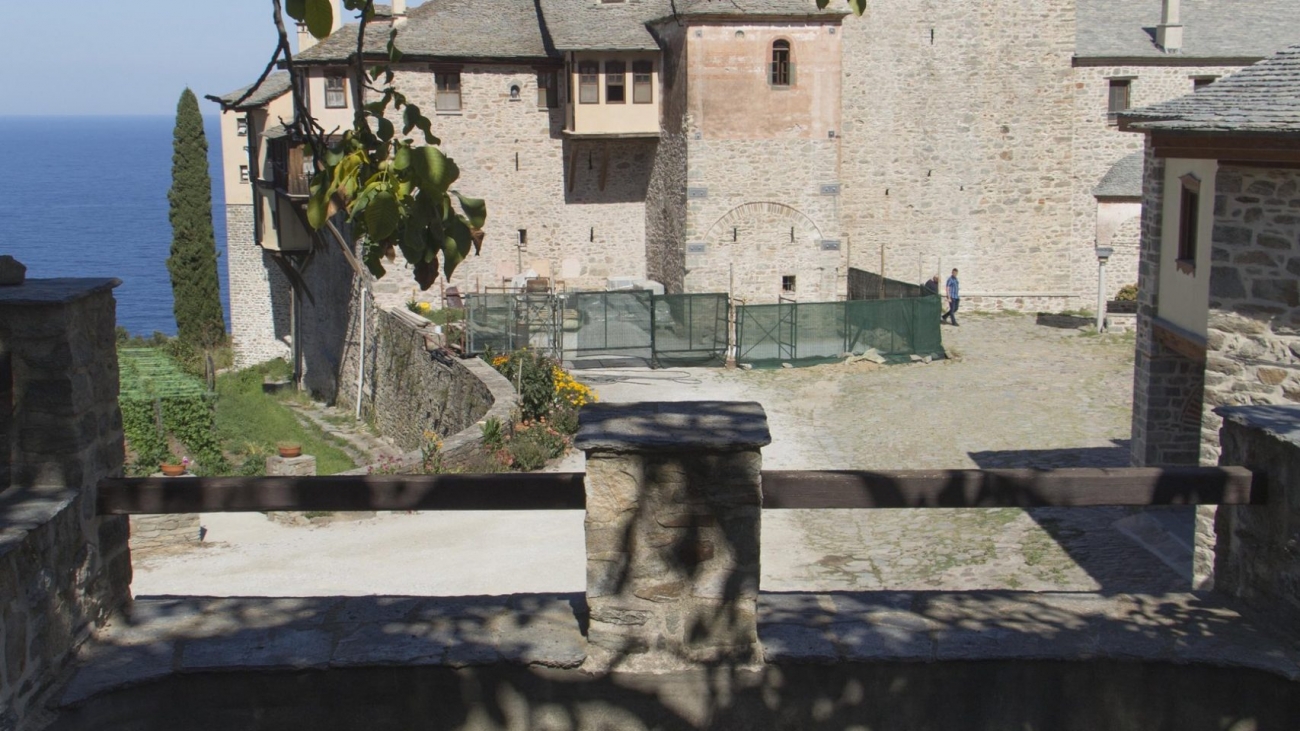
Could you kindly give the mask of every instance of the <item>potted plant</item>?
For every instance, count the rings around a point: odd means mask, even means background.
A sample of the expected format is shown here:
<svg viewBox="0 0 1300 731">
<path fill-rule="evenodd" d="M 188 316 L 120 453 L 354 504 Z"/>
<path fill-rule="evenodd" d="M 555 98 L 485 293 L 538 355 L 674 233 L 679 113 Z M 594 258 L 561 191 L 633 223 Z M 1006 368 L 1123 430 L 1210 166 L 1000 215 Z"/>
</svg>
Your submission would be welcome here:
<svg viewBox="0 0 1300 731">
<path fill-rule="evenodd" d="M 176 477 L 185 474 L 190 463 L 189 457 L 181 458 L 177 458 L 173 455 L 169 455 L 160 465 L 160 470 L 164 476 L 171 477 Z"/>
<path fill-rule="evenodd" d="M 281 442 L 277 444 L 277 449 L 280 457 L 285 458 L 294 458 L 300 456 L 302 452 L 302 448 L 300 444 L 295 442 Z"/>
</svg>

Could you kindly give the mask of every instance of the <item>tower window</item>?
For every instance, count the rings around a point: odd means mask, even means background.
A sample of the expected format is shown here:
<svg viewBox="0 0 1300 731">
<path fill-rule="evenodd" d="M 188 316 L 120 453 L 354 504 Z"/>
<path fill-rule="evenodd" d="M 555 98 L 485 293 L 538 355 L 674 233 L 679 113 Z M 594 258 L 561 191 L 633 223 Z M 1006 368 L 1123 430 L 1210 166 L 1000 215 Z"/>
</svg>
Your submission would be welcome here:
<svg viewBox="0 0 1300 731">
<path fill-rule="evenodd" d="M 625 81 L 626 67 L 623 61 L 607 61 L 605 65 L 606 85 L 606 97 L 605 102 L 611 104 L 615 103 L 620 104 L 625 103 L 626 99 L 625 90 Z"/>
<path fill-rule="evenodd" d="M 1131 79 L 1109 79 L 1108 118 L 1114 122 L 1118 114 L 1131 108 Z"/>
<path fill-rule="evenodd" d="M 239 165 L 239 175 L 241 183 L 248 183 L 250 179 L 249 165 Z"/>
<path fill-rule="evenodd" d="M 581 61 L 579 65 L 579 102 L 583 104 L 594 104 L 599 103 L 599 65 L 594 61 Z"/>
<path fill-rule="evenodd" d="M 1189 270 L 1194 271 L 1198 239 L 1200 179 L 1191 174 L 1181 177 L 1181 189 L 1179 219 L 1177 263 L 1180 270 Z"/>
<path fill-rule="evenodd" d="M 241 137 L 246 137 L 248 134 L 248 122 L 247 118 L 240 118 L 236 120 L 237 128 L 237 135 Z"/>
<path fill-rule="evenodd" d="M 338 74 L 334 75 L 329 75 L 325 77 L 325 104 L 326 108 L 347 108 L 345 76 Z"/>
<path fill-rule="evenodd" d="M 640 104 L 648 104 L 653 102 L 653 63 L 649 61 L 636 61 L 632 63 L 633 77 L 633 103 Z"/>
<path fill-rule="evenodd" d="M 462 110 L 461 85 L 461 76 L 459 72 L 449 71 L 437 71 L 435 75 L 436 92 L 435 97 L 435 107 L 437 111 L 446 112 L 453 112 Z"/>
<path fill-rule="evenodd" d="M 558 107 L 558 93 L 557 72 L 553 70 L 538 71 L 537 78 L 538 87 L 537 92 L 537 108 L 544 108 L 553 109 Z"/>
<path fill-rule="evenodd" d="M 796 289 L 796 275 L 783 275 L 781 279 L 782 293 L 795 293 Z"/>
<path fill-rule="evenodd" d="M 775 40 L 772 45 L 772 54 L 770 74 L 770 82 L 772 86 L 786 87 L 791 85 L 790 42 L 785 40 Z"/>
</svg>

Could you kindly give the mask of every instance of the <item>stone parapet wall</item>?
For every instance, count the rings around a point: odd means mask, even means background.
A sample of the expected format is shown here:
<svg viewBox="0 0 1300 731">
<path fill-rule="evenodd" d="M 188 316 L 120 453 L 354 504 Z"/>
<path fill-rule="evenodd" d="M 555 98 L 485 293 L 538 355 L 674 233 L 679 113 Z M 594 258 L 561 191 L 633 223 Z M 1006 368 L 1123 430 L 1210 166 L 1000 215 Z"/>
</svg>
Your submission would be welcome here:
<svg viewBox="0 0 1300 731">
<path fill-rule="evenodd" d="M 171 547 L 195 545 L 201 542 L 202 532 L 200 517 L 197 513 L 162 515 L 142 515 L 130 516 L 130 550 L 137 555 L 141 552 Z"/>
<path fill-rule="evenodd" d="M 270 259 L 272 255 L 262 250 L 256 243 L 254 228 L 254 210 L 251 204 L 226 206 L 226 264 L 230 286 L 231 328 L 236 367 L 242 368 L 278 358 L 289 359 L 289 340 L 291 290 L 288 281 L 280 270 Z"/>
<path fill-rule="evenodd" d="M 500 402 L 507 410 L 501 419 L 505 425 L 510 422 L 509 410 L 514 404 L 513 390 L 503 377 L 480 360 L 461 360 L 442 349 L 442 340 L 428 320 L 404 309 L 382 310 L 371 305 L 366 308 L 373 315 L 364 352 L 366 372 L 361 396 L 363 416 L 373 421 L 381 434 L 392 439 L 403 450 L 419 450 L 427 430 L 443 440 L 473 427 Z M 340 389 L 336 403 L 354 410 L 356 406 L 356 380 L 355 361 L 349 361 L 340 378 L 351 387 Z M 443 359 L 434 358 L 432 351 L 441 351 Z M 500 381 L 488 384 L 493 375 Z"/>
<path fill-rule="evenodd" d="M 1300 532 L 1300 405 L 1223 407 L 1218 410 L 1222 420 L 1220 464 L 1245 466 L 1256 473 L 1256 483 L 1268 491 L 1267 505 L 1220 506 L 1216 522 L 1215 588 L 1238 599 L 1256 611 L 1257 617 L 1292 634 L 1300 627 L 1300 565 L 1294 543 Z"/>
<path fill-rule="evenodd" d="M 0 713 L 0 729 L 35 729 L 41 722 L 47 692 L 93 629 L 129 600 L 131 574 L 127 520 L 123 517 L 99 518 L 95 511 L 95 487 L 102 478 L 121 476 L 124 454 L 115 345 L 115 306 L 111 291 L 117 280 L 29 280 L 22 286 L 0 287 L 0 373 L 8 382 L 7 397 L 0 407 L 6 418 L 0 450 L 6 481 L 0 487 Z"/>
<path fill-rule="evenodd" d="M 1211 259 L 1210 293 L 1205 380 L 1205 408 L 1201 441 L 1202 463 L 1213 464 L 1218 458 L 1218 433 L 1222 423 L 1213 408 L 1224 405 L 1300 403 L 1300 171 L 1221 165 L 1217 174 Z"/>
</svg>

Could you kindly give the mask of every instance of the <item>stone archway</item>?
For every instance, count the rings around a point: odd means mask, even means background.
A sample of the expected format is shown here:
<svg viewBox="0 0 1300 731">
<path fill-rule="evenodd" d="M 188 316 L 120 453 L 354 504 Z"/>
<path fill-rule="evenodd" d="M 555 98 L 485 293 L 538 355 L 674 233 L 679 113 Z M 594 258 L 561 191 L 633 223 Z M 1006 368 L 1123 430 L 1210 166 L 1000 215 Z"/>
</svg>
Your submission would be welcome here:
<svg viewBox="0 0 1300 731">
<path fill-rule="evenodd" d="M 706 254 L 689 257 L 686 281 L 688 291 L 730 291 L 736 297 L 755 303 L 775 302 L 782 293 L 783 277 L 795 276 L 795 297 L 805 301 L 825 301 L 834 300 L 839 251 L 822 249 L 823 232 L 809 216 L 786 204 L 762 201 L 742 204 L 722 215 L 710 226 L 704 240 Z"/>
</svg>

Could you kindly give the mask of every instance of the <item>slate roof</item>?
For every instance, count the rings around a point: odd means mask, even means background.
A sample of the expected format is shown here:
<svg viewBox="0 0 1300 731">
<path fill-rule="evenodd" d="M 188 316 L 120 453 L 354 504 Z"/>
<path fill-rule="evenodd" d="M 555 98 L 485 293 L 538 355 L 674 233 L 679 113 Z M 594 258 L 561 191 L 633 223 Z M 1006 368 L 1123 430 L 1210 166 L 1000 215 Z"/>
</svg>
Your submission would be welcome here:
<svg viewBox="0 0 1300 731">
<path fill-rule="evenodd" d="M 204 97 L 220 104 L 225 108 L 240 111 L 262 107 L 290 90 L 290 79 L 287 71 L 278 71 L 273 73 L 246 99 L 237 106 L 233 106 L 253 85 L 251 84 L 224 95 L 218 96 L 209 95 Z"/>
<path fill-rule="evenodd" d="M 537 6 L 528 0 L 435 0 L 410 9 L 405 24 L 398 30 L 397 45 L 406 58 L 414 60 L 437 58 L 547 58 L 554 55 L 543 37 Z M 344 63 L 355 52 L 358 25 L 350 24 L 342 27 L 328 38 L 295 57 L 295 61 L 310 64 Z M 380 17 L 367 24 L 366 53 L 384 55 L 391 26 L 391 18 Z"/>
<path fill-rule="evenodd" d="M 842 0 L 833 0 L 826 10 L 819 10 L 816 6 L 815 0 L 677 0 L 676 5 L 677 14 L 682 17 L 717 16 L 798 17 L 814 17 L 841 18 L 849 14 L 846 3 Z M 670 9 L 659 17 L 672 17 Z"/>
<path fill-rule="evenodd" d="M 540 0 L 545 30 L 549 35 L 555 48 L 560 51 L 601 50 L 658 50 L 659 46 L 646 27 L 648 21 L 663 14 L 670 7 L 668 0 L 630 0 L 624 3 L 598 4 L 590 0 Z"/>
<path fill-rule="evenodd" d="M 1077 0 L 1076 58 L 1264 58 L 1284 47 L 1300 40 L 1300 3 L 1295 0 L 1182 0 L 1180 17 L 1184 30 L 1183 48 L 1177 53 L 1167 53 L 1155 44 L 1155 29 L 1161 18 L 1162 0 Z"/>
<path fill-rule="evenodd" d="M 1141 150 L 1126 156 L 1117 161 L 1102 178 L 1100 182 L 1093 191 L 1093 195 L 1098 198 L 1109 197 L 1117 197 L 1138 198 L 1142 197 L 1142 186 L 1144 170 L 1144 154 Z"/>
<path fill-rule="evenodd" d="M 1167 130 L 1209 132 L 1277 132 L 1300 133 L 1300 43 L 1289 47 L 1271 57 L 1223 78 L 1189 95 L 1125 113 L 1120 117 L 1133 129 Z"/>
</svg>

